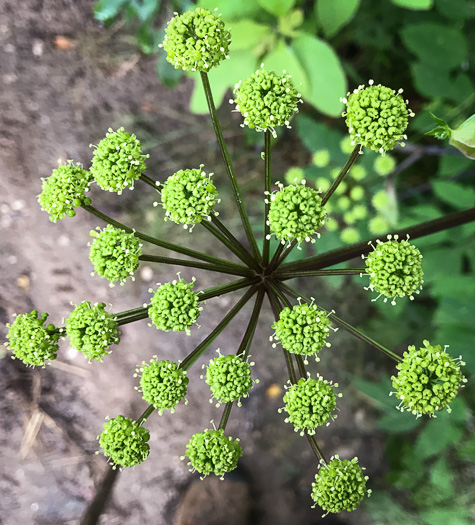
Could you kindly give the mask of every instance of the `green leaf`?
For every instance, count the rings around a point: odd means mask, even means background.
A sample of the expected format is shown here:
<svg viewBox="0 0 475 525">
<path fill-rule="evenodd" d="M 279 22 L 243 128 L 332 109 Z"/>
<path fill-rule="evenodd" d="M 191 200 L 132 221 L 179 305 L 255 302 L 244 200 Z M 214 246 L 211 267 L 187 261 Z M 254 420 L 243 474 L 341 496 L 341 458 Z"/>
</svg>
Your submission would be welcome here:
<svg viewBox="0 0 475 525">
<path fill-rule="evenodd" d="M 319 0 L 316 5 L 317 16 L 320 23 L 327 38 L 334 36 L 337 32 L 353 18 L 357 11 L 360 4 L 360 0 Z"/>
<path fill-rule="evenodd" d="M 441 412 L 436 419 L 431 419 L 418 437 L 415 444 L 415 451 L 422 458 L 428 458 L 457 443 L 461 438 L 463 434 L 463 428 L 441 417 L 444 412 Z"/>
<path fill-rule="evenodd" d="M 407 48 L 412 52 L 427 66 L 432 66 L 438 71 L 444 69 L 451 69 L 460 65 L 467 57 L 468 51 L 466 39 L 462 32 L 457 29 L 433 22 L 422 22 L 406 25 L 400 32 L 403 41 Z"/>
<path fill-rule="evenodd" d="M 237 1 L 223 0 L 199 0 L 197 3 L 197 7 L 201 7 L 209 10 L 213 13 L 217 7 L 217 13 L 221 14 L 226 24 L 230 21 L 246 19 L 255 19 L 257 14 L 262 10 L 255 0 L 241 0 Z"/>
<path fill-rule="evenodd" d="M 437 10 L 444 16 L 450 19 L 456 20 L 465 18 L 468 13 L 468 7 L 467 0 L 435 0 L 435 5 Z"/>
<path fill-rule="evenodd" d="M 175 87 L 183 76 L 183 71 L 179 69 L 175 69 L 174 66 L 167 61 L 164 55 L 161 55 L 157 61 L 156 67 L 157 75 L 162 83 L 163 84 L 168 87 L 171 88 Z"/>
<path fill-rule="evenodd" d="M 431 484 L 435 486 L 439 491 L 443 492 L 447 499 L 452 497 L 455 495 L 454 490 L 452 476 L 452 472 L 448 464 L 446 456 L 441 456 L 432 466 L 430 473 L 430 478 Z"/>
<path fill-rule="evenodd" d="M 409 513 L 386 492 L 375 490 L 370 498 L 365 498 L 364 505 L 365 510 L 372 518 L 371 523 L 379 525 L 421 525 L 418 519 L 412 517 Z"/>
<path fill-rule="evenodd" d="M 430 10 L 433 4 L 433 0 L 391 0 L 394 4 L 407 9 L 416 10 Z"/>
<path fill-rule="evenodd" d="M 402 413 L 395 409 L 395 405 L 393 405 L 394 410 L 389 411 L 378 420 L 377 425 L 379 429 L 391 433 L 401 433 L 410 431 L 418 427 L 422 423 L 421 418 L 417 418 L 412 414 L 408 412 L 402 412 Z"/>
<path fill-rule="evenodd" d="M 473 115 L 465 120 L 462 124 L 452 131 L 452 135 L 450 139 L 449 143 L 458 149 L 465 156 L 470 159 L 475 159 L 475 115 Z"/>
<path fill-rule="evenodd" d="M 430 113 L 431 117 L 436 121 L 437 127 L 427 132 L 426 131 L 426 135 L 431 135 L 435 137 L 440 140 L 444 140 L 451 137 L 451 130 L 447 123 L 443 120 L 437 117 L 432 113 Z"/>
<path fill-rule="evenodd" d="M 382 410 L 390 409 L 396 411 L 394 398 L 390 398 L 389 394 L 393 388 L 389 377 L 385 377 L 378 383 L 357 378 L 353 380 L 354 386 L 364 394 L 372 399 L 375 403 L 376 407 Z"/>
<path fill-rule="evenodd" d="M 292 81 L 295 87 L 300 91 L 308 87 L 309 81 L 306 73 L 296 56 L 294 51 L 291 47 L 286 45 L 284 41 L 280 40 L 274 50 L 267 55 L 263 61 L 266 69 L 281 75 L 283 70 L 292 76 Z"/>
<path fill-rule="evenodd" d="M 275 15 L 276 17 L 280 17 L 286 15 L 295 4 L 295 0 L 257 0 L 257 3 L 265 10 L 271 14 Z"/>
<path fill-rule="evenodd" d="M 231 29 L 232 38 L 230 48 L 232 52 L 244 50 L 253 50 L 261 40 L 271 33 L 271 29 L 268 25 L 259 24 L 251 20 L 246 19 L 244 20 L 236 21 L 231 25 Z"/>
<path fill-rule="evenodd" d="M 463 156 L 451 155 L 445 155 L 440 158 L 439 164 L 438 175 L 443 176 L 454 176 L 459 174 L 463 172 L 473 166 L 472 160 L 467 158 Z"/>
<path fill-rule="evenodd" d="M 94 4 L 93 9 L 94 17 L 101 22 L 105 22 L 112 19 L 118 15 L 128 0 L 100 0 Z"/>
<path fill-rule="evenodd" d="M 418 91 L 425 96 L 431 98 L 439 97 L 457 102 L 462 101 L 473 93 L 473 86 L 470 79 L 465 73 L 461 72 L 454 74 L 447 70 L 441 62 L 439 69 L 429 64 L 418 62 L 411 63 L 411 70 L 415 85 Z"/>
<path fill-rule="evenodd" d="M 128 9 L 137 17 L 143 22 L 153 15 L 159 8 L 160 4 L 159 0 L 129 0 Z"/>
<path fill-rule="evenodd" d="M 309 86 L 307 90 L 302 89 L 303 97 L 317 109 L 323 113 L 335 117 L 340 115 L 344 105 L 339 100 L 347 93 L 347 87 L 345 75 L 339 59 L 334 50 L 325 42 L 313 36 L 302 33 L 293 40 L 292 45 L 294 51 L 309 79 Z"/>
<path fill-rule="evenodd" d="M 431 184 L 435 194 L 438 198 L 456 208 L 463 209 L 475 206 L 475 189 L 461 185 L 455 182 L 441 181 L 435 181 Z"/>
<path fill-rule="evenodd" d="M 301 113 L 297 116 L 297 131 L 300 138 L 308 150 L 312 153 L 323 149 L 329 151 L 332 165 L 339 166 L 343 166 L 347 159 L 347 156 L 341 150 L 340 144 L 343 136 L 339 131 L 335 130 L 305 114 Z M 325 168 L 318 168 L 312 165 L 307 168 L 314 174 L 313 180 L 316 180 L 316 177 L 328 175 L 328 170 Z M 319 243 L 324 242 L 324 236 L 322 236 Z"/>
<path fill-rule="evenodd" d="M 464 461 L 475 462 L 475 435 L 472 435 L 470 439 L 461 444 L 457 449 L 457 455 Z"/>
<path fill-rule="evenodd" d="M 228 89 L 233 89 L 237 82 L 248 77 L 256 70 L 257 66 L 255 57 L 246 50 L 234 52 L 229 59 L 223 61 L 217 68 L 213 68 L 208 74 L 216 107 L 220 106 Z M 204 92 L 200 78 L 196 73 L 193 77 L 197 79 L 190 104 L 190 108 L 193 113 L 204 114 L 208 112 L 208 108 Z"/>
<path fill-rule="evenodd" d="M 304 20 L 304 14 L 301 9 L 297 9 L 290 12 L 284 16 L 279 18 L 279 30 L 282 35 L 293 37 L 297 34 L 297 29 L 303 24 Z"/>
<path fill-rule="evenodd" d="M 420 516 L 425 525 L 470 525 L 471 521 L 469 515 L 468 510 L 460 506 L 448 507 L 450 508 L 445 507 L 434 507 L 420 512 Z"/>
</svg>

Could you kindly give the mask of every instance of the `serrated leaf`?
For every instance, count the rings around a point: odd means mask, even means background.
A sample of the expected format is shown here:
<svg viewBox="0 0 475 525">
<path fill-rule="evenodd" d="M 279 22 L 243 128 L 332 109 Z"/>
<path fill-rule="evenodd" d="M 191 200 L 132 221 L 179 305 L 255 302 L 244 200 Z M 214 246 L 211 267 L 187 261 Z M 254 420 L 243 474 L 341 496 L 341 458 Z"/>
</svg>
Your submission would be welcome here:
<svg viewBox="0 0 475 525">
<path fill-rule="evenodd" d="M 302 88 L 302 94 L 305 100 L 310 103 L 317 109 L 323 113 L 334 117 L 340 116 L 343 106 L 339 99 L 347 93 L 347 85 L 345 75 L 339 59 L 334 50 L 325 42 L 313 36 L 302 33 L 292 41 L 292 47 L 309 80 L 309 87 L 305 92 Z"/>
<path fill-rule="evenodd" d="M 218 68 L 213 68 L 208 74 L 214 100 L 216 107 L 220 106 L 228 89 L 233 89 L 235 85 L 239 80 L 243 80 L 253 73 L 257 69 L 256 58 L 246 50 L 233 52 L 229 59 L 222 61 Z M 197 79 L 190 103 L 190 108 L 192 112 L 199 114 L 204 114 L 208 112 L 208 108 L 203 88 L 199 76 L 195 74 L 193 77 Z"/>
<path fill-rule="evenodd" d="M 360 4 L 360 0 L 319 0 L 316 5 L 316 11 L 319 22 L 322 27 L 326 37 L 332 37 L 345 25 L 350 22 L 356 13 Z"/>
<path fill-rule="evenodd" d="M 475 190 L 472 188 L 464 186 L 455 182 L 441 181 L 435 181 L 431 184 L 435 194 L 438 198 L 456 208 L 464 209 L 465 208 L 469 208 L 475 206 Z"/>
<path fill-rule="evenodd" d="M 127 2 L 129 0 L 100 0 L 94 4 L 93 9 L 94 17 L 101 22 L 105 22 L 114 18 L 119 14 L 122 8 Z"/>
<path fill-rule="evenodd" d="M 271 14 L 275 15 L 276 17 L 280 17 L 286 15 L 295 4 L 295 0 L 257 0 L 257 3 L 265 10 Z"/>
<path fill-rule="evenodd" d="M 416 10 L 430 10 L 433 4 L 433 0 L 391 0 L 394 4 L 407 9 Z"/>
<path fill-rule="evenodd" d="M 405 25 L 400 33 L 405 46 L 419 58 L 423 64 L 433 66 L 438 72 L 444 68 L 449 70 L 460 65 L 467 57 L 468 50 L 466 39 L 462 32 L 454 28 L 430 21 Z"/>
</svg>

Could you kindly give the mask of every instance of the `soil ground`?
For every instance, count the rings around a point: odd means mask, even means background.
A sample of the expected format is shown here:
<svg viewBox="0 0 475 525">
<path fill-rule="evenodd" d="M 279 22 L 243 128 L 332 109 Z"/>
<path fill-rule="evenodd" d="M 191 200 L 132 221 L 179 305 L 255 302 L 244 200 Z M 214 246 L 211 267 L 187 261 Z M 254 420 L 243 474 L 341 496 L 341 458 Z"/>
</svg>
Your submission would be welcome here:
<svg viewBox="0 0 475 525">
<path fill-rule="evenodd" d="M 92 1 L 54 0 L 3 0 L 0 4 L 0 175 L 1 179 L 0 206 L 0 322 L 3 335 L 13 314 L 36 309 L 49 312 L 51 322 L 60 325 L 72 308 L 70 302 L 101 301 L 112 304 L 112 311 L 127 310 L 148 301 L 148 287 L 171 279 L 170 269 L 159 266 L 141 266 L 136 282 L 113 288 L 98 277 L 92 277 L 88 253 L 89 231 L 100 224 L 80 209 L 76 217 L 53 224 L 35 202 L 43 177 L 49 176 L 59 159 L 81 161 L 88 167 L 91 154 L 89 143 L 98 143 L 109 127 L 124 126 L 140 135 L 150 156 L 148 176 L 160 180 L 186 165 L 199 165 L 205 151 L 207 165 L 216 166 L 216 183 L 226 185 L 208 120 L 189 114 L 187 107 L 192 85 L 188 79 L 171 92 L 158 84 L 153 60 L 139 56 L 121 35 L 120 29 L 104 30 L 92 19 Z M 147 325 L 146 320 L 124 327 L 121 343 L 104 363 L 89 364 L 63 341 L 59 359 L 43 370 L 27 368 L 4 353 L 0 361 L 1 473 L 0 524 L 77 524 L 110 469 L 102 455 L 95 455 L 104 417 L 122 414 L 136 418 L 146 406 L 134 388 L 134 366 L 156 354 L 165 359 L 183 359 L 216 324 L 236 299 L 236 295 L 209 301 L 200 320 L 201 328 L 188 337 L 181 334 L 164 334 Z M 310 486 L 316 470 L 315 459 L 306 441 L 293 432 L 276 410 L 282 405 L 280 387 L 287 379 L 282 355 L 268 344 L 272 314 L 266 305 L 251 353 L 256 361 L 255 376 L 261 380 L 241 409 L 234 409 L 228 426 L 229 434 L 240 437 L 244 453 L 241 463 L 251 485 L 253 521 L 256 525 L 305 524 L 320 523 L 321 511 L 310 509 Z M 180 459 L 190 435 L 209 426 L 210 419 L 219 420 L 221 410 L 208 403 L 208 387 L 199 379 L 203 358 L 190 373 L 189 405 L 179 406 L 175 414 L 150 417 L 151 456 L 142 466 L 119 474 L 111 499 L 100 519 L 99 524 L 171 524 L 187 487 L 194 478 Z M 92 198 L 96 206 L 120 221 L 227 258 L 197 227 L 192 238 L 178 227 L 157 221 L 153 190 L 138 183 L 136 190 L 117 197 L 94 188 Z M 348 401 L 330 429 L 321 431 L 318 439 L 323 449 L 349 457 L 359 453 L 362 462 L 377 473 L 382 452 L 364 412 Z M 211 348 L 234 352 L 250 309 L 243 311 Z M 227 281 L 201 271 L 196 284 L 197 290 Z M 343 357 L 319 369 L 335 375 Z M 360 510 L 352 515 L 352 523 L 369 523 Z M 236 217 L 223 205 L 222 217 L 236 225 Z M 232 144 L 241 130 L 237 124 L 228 129 Z M 342 356 L 349 355 L 348 340 L 341 336 Z M 242 153 L 237 167 L 246 167 L 247 157 Z M 193 272 L 183 271 L 182 275 L 189 278 Z"/>
</svg>

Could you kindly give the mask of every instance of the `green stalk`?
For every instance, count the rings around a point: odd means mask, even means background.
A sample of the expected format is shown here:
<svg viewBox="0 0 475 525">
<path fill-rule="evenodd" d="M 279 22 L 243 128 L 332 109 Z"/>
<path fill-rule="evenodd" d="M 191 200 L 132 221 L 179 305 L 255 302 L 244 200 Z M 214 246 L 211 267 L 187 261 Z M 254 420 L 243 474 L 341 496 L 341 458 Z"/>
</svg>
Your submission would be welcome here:
<svg viewBox="0 0 475 525">
<path fill-rule="evenodd" d="M 392 359 L 397 362 L 401 362 L 402 360 L 398 355 L 388 349 L 348 323 L 344 321 L 333 313 L 327 314 L 329 319 L 352 335 L 368 344 Z M 311 304 L 312 300 L 300 294 L 288 285 L 281 283 L 281 287 L 286 289 L 289 294 L 296 298 L 300 298 L 306 302 Z M 319 306 L 313 301 L 316 307 L 321 310 L 326 311 L 325 309 Z"/>
<path fill-rule="evenodd" d="M 255 293 L 257 289 L 257 285 L 254 285 L 249 289 L 208 336 L 205 340 L 188 355 L 180 365 L 180 368 L 186 371 L 190 369 L 193 364 L 199 359 L 213 341 L 221 334 L 231 321 L 239 312 Z"/>
<path fill-rule="evenodd" d="M 220 285 L 203 290 L 198 292 L 199 300 L 204 301 L 221 295 L 239 290 L 248 286 L 254 285 L 258 283 L 258 278 L 245 278 L 237 280 L 221 285 Z"/>
<path fill-rule="evenodd" d="M 298 242 L 297 240 L 293 240 L 287 247 L 286 249 L 278 259 L 275 265 L 276 268 L 278 268 L 292 251 L 294 249 Z"/>
<path fill-rule="evenodd" d="M 232 185 L 234 195 L 248 241 L 255 260 L 260 260 L 260 254 L 257 245 L 243 201 L 228 151 L 225 143 L 220 124 L 214 102 L 208 76 L 206 72 L 200 72 L 201 77 L 215 134 L 221 151 L 228 175 Z"/>
<path fill-rule="evenodd" d="M 322 199 L 322 206 L 324 206 L 337 188 L 357 158 L 361 149 L 361 145 L 357 144 L 354 148 L 348 160 L 331 186 L 325 194 Z"/>
<path fill-rule="evenodd" d="M 132 316 L 143 313 L 143 312 L 147 312 L 149 307 L 145 306 L 146 307 L 140 307 L 117 313 L 118 314 L 112 314 L 116 320 L 120 320 L 127 317 Z"/>
<path fill-rule="evenodd" d="M 308 258 L 304 260 L 292 262 L 282 266 L 281 269 L 289 273 L 295 270 L 316 270 L 332 266 L 367 254 L 372 251 L 371 244 L 375 244 L 378 238 L 374 238 L 368 241 L 365 241 L 327 252 L 323 254 Z M 475 221 L 475 207 L 461 212 L 456 212 L 440 218 L 425 222 L 406 228 L 395 233 L 403 240 L 408 234 L 411 240 Z"/>
<path fill-rule="evenodd" d="M 144 254 L 138 257 L 140 261 L 156 262 L 159 263 L 176 265 L 200 269 L 239 276 L 253 276 L 252 272 L 246 267 L 239 265 L 241 269 L 214 265 L 207 263 L 195 261 L 191 261 L 180 259 Z"/>
<path fill-rule="evenodd" d="M 283 272 L 277 271 L 275 274 L 276 277 L 281 280 L 285 280 L 299 277 L 322 276 L 352 275 L 366 274 L 366 268 L 352 268 L 348 269 L 330 269 L 299 271 L 289 272 L 281 271 Z"/>
<path fill-rule="evenodd" d="M 279 243 L 268 266 L 267 265 L 266 274 L 268 275 L 277 267 L 278 261 L 279 261 L 283 250 L 284 250 L 285 246 L 286 243 Z"/>
<path fill-rule="evenodd" d="M 83 204 L 82 208 L 103 221 L 127 232 L 128 233 L 132 233 L 138 238 L 144 241 L 169 250 L 177 252 L 190 257 L 212 263 L 219 266 L 236 267 L 240 267 L 241 266 L 213 256 L 212 256 L 175 244 L 160 240 L 139 232 L 109 217 L 93 207 L 92 206 Z"/>
<path fill-rule="evenodd" d="M 139 180 L 141 180 L 147 184 L 152 187 L 160 193 L 161 189 L 162 191 L 163 186 L 160 182 L 156 181 L 154 181 L 144 174 L 142 173 Z"/>
<path fill-rule="evenodd" d="M 268 222 L 268 216 L 270 204 L 271 182 L 271 132 L 267 129 L 265 132 L 265 203 L 264 226 L 264 232 L 263 251 L 262 260 L 264 267 L 268 265 L 269 259 L 270 237 L 270 228 Z"/>
<path fill-rule="evenodd" d="M 136 321 L 141 320 L 148 318 L 148 307 L 145 312 L 140 313 L 133 316 L 128 317 L 124 317 L 118 320 L 117 319 L 118 326 L 120 326 L 131 323 Z"/>
<path fill-rule="evenodd" d="M 257 326 L 265 292 L 263 288 L 259 288 L 258 294 L 256 300 L 253 311 L 251 315 L 249 323 L 242 340 L 237 352 L 237 355 L 242 357 L 243 360 L 246 360 L 249 354 L 250 347 Z M 225 430 L 234 402 L 232 401 L 226 404 L 218 429 Z"/>
<path fill-rule="evenodd" d="M 137 421 L 138 425 L 142 425 L 154 411 L 155 409 L 153 405 L 149 405 L 148 407 L 142 414 Z"/>
</svg>

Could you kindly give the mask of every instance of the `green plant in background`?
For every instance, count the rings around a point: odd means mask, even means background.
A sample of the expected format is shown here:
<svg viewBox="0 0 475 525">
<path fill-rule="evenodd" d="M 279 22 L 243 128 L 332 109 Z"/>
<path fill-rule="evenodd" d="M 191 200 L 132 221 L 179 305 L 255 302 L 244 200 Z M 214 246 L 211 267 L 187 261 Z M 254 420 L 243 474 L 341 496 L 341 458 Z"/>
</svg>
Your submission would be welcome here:
<svg viewBox="0 0 475 525">
<path fill-rule="evenodd" d="M 331 199 L 367 146 L 383 153 L 404 138 L 409 111 L 401 94 L 378 84 L 356 90 L 346 101 L 346 115 L 352 147 L 344 166 L 324 193 L 309 187 L 304 179 L 272 191 L 271 162 L 272 141 L 277 127 L 288 126 L 301 98 L 288 73 L 281 75 L 261 68 L 235 88 L 236 103 L 246 126 L 264 134 L 264 204 L 263 239 L 258 239 L 253 231 L 221 129 L 207 71 L 226 57 L 230 35 L 221 18 L 201 7 L 169 21 L 164 44 L 168 60 L 177 67 L 199 71 L 212 122 L 249 248 L 239 241 L 217 217 L 217 189 L 201 169 L 179 171 L 162 184 L 144 174 L 147 156 L 142 154 L 140 140 L 121 129 L 109 133 L 96 147 L 89 175 L 105 191 L 120 192 L 140 181 L 152 187 L 160 196 L 166 215 L 179 224 L 204 227 L 242 262 L 236 263 L 147 235 L 122 224 L 100 212 L 84 196 L 89 187 L 89 177 L 70 162 L 68 176 L 57 178 L 58 170 L 42 185 L 48 196 L 43 207 L 55 221 L 58 217 L 51 203 L 51 195 L 57 195 L 59 206 L 80 207 L 108 224 L 102 231 L 94 231 L 90 257 L 99 276 L 121 284 L 133 275 L 141 261 L 175 264 L 240 277 L 226 284 L 195 292 L 195 277 L 189 282 L 180 277 L 150 290 L 153 295 L 149 304 L 120 313 L 105 312 L 103 303 L 81 302 L 66 321 L 66 327 L 44 326 L 47 314 L 37 317 L 37 312 L 19 315 L 9 328 L 7 344 L 15 357 L 30 365 L 43 366 L 57 355 L 59 338 L 66 335 L 88 359 L 101 360 L 109 354 L 108 345 L 119 342 L 118 327 L 142 319 L 149 319 L 158 330 L 192 332 L 206 301 L 237 290 L 248 289 L 221 321 L 181 363 L 155 359 L 138 367 L 134 376 L 140 376 L 140 392 L 149 406 L 136 421 L 121 415 L 106 421 L 98 443 L 115 467 L 131 467 L 149 457 L 149 432 L 143 425 L 155 411 L 174 410 L 188 392 L 187 373 L 252 297 L 256 297 L 249 322 L 235 353 L 211 360 L 204 377 L 215 400 L 226 404 L 218 427 L 193 434 L 184 453 L 193 471 L 221 476 L 234 469 L 243 451 L 238 440 L 224 434 L 233 404 L 247 395 L 253 383 L 247 359 L 266 295 L 276 320 L 273 327 L 289 373 L 289 384 L 284 399 L 287 422 L 307 438 L 319 463 L 311 494 L 314 502 L 327 512 L 353 511 L 370 491 L 357 458 L 343 460 L 336 456 L 327 461 L 315 437 L 318 428 L 333 419 L 339 396 L 333 390 L 339 385 L 307 371 L 307 358 L 323 359 L 330 356 L 328 337 L 333 323 L 397 362 L 398 374 L 391 379 L 402 407 L 418 415 L 442 413 L 466 381 L 460 368 L 464 363 L 451 357 L 444 349 L 425 340 L 423 349 L 412 345 L 402 357 L 285 283 L 296 277 L 363 276 L 370 279 L 368 288 L 388 298 L 401 304 L 420 290 L 423 280 L 421 255 L 411 240 L 470 223 L 475 217 L 473 208 L 401 229 L 384 243 L 376 239 L 341 248 L 285 263 L 287 256 L 305 240 L 319 246 L 327 233 L 320 234 Z M 142 253 L 144 246 L 149 244 L 190 257 L 186 260 Z M 365 255 L 367 267 L 329 268 Z M 287 6 L 293 2 L 258 2 L 258 6 Z M 275 250 L 271 250 L 271 234 L 279 240 Z M 78 194 L 78 179 L 88 181 Z M 329 161 L 331 154 L 318 159 Z M 226 69 L 226 59 L 219 68 Z"/>
</svg>

